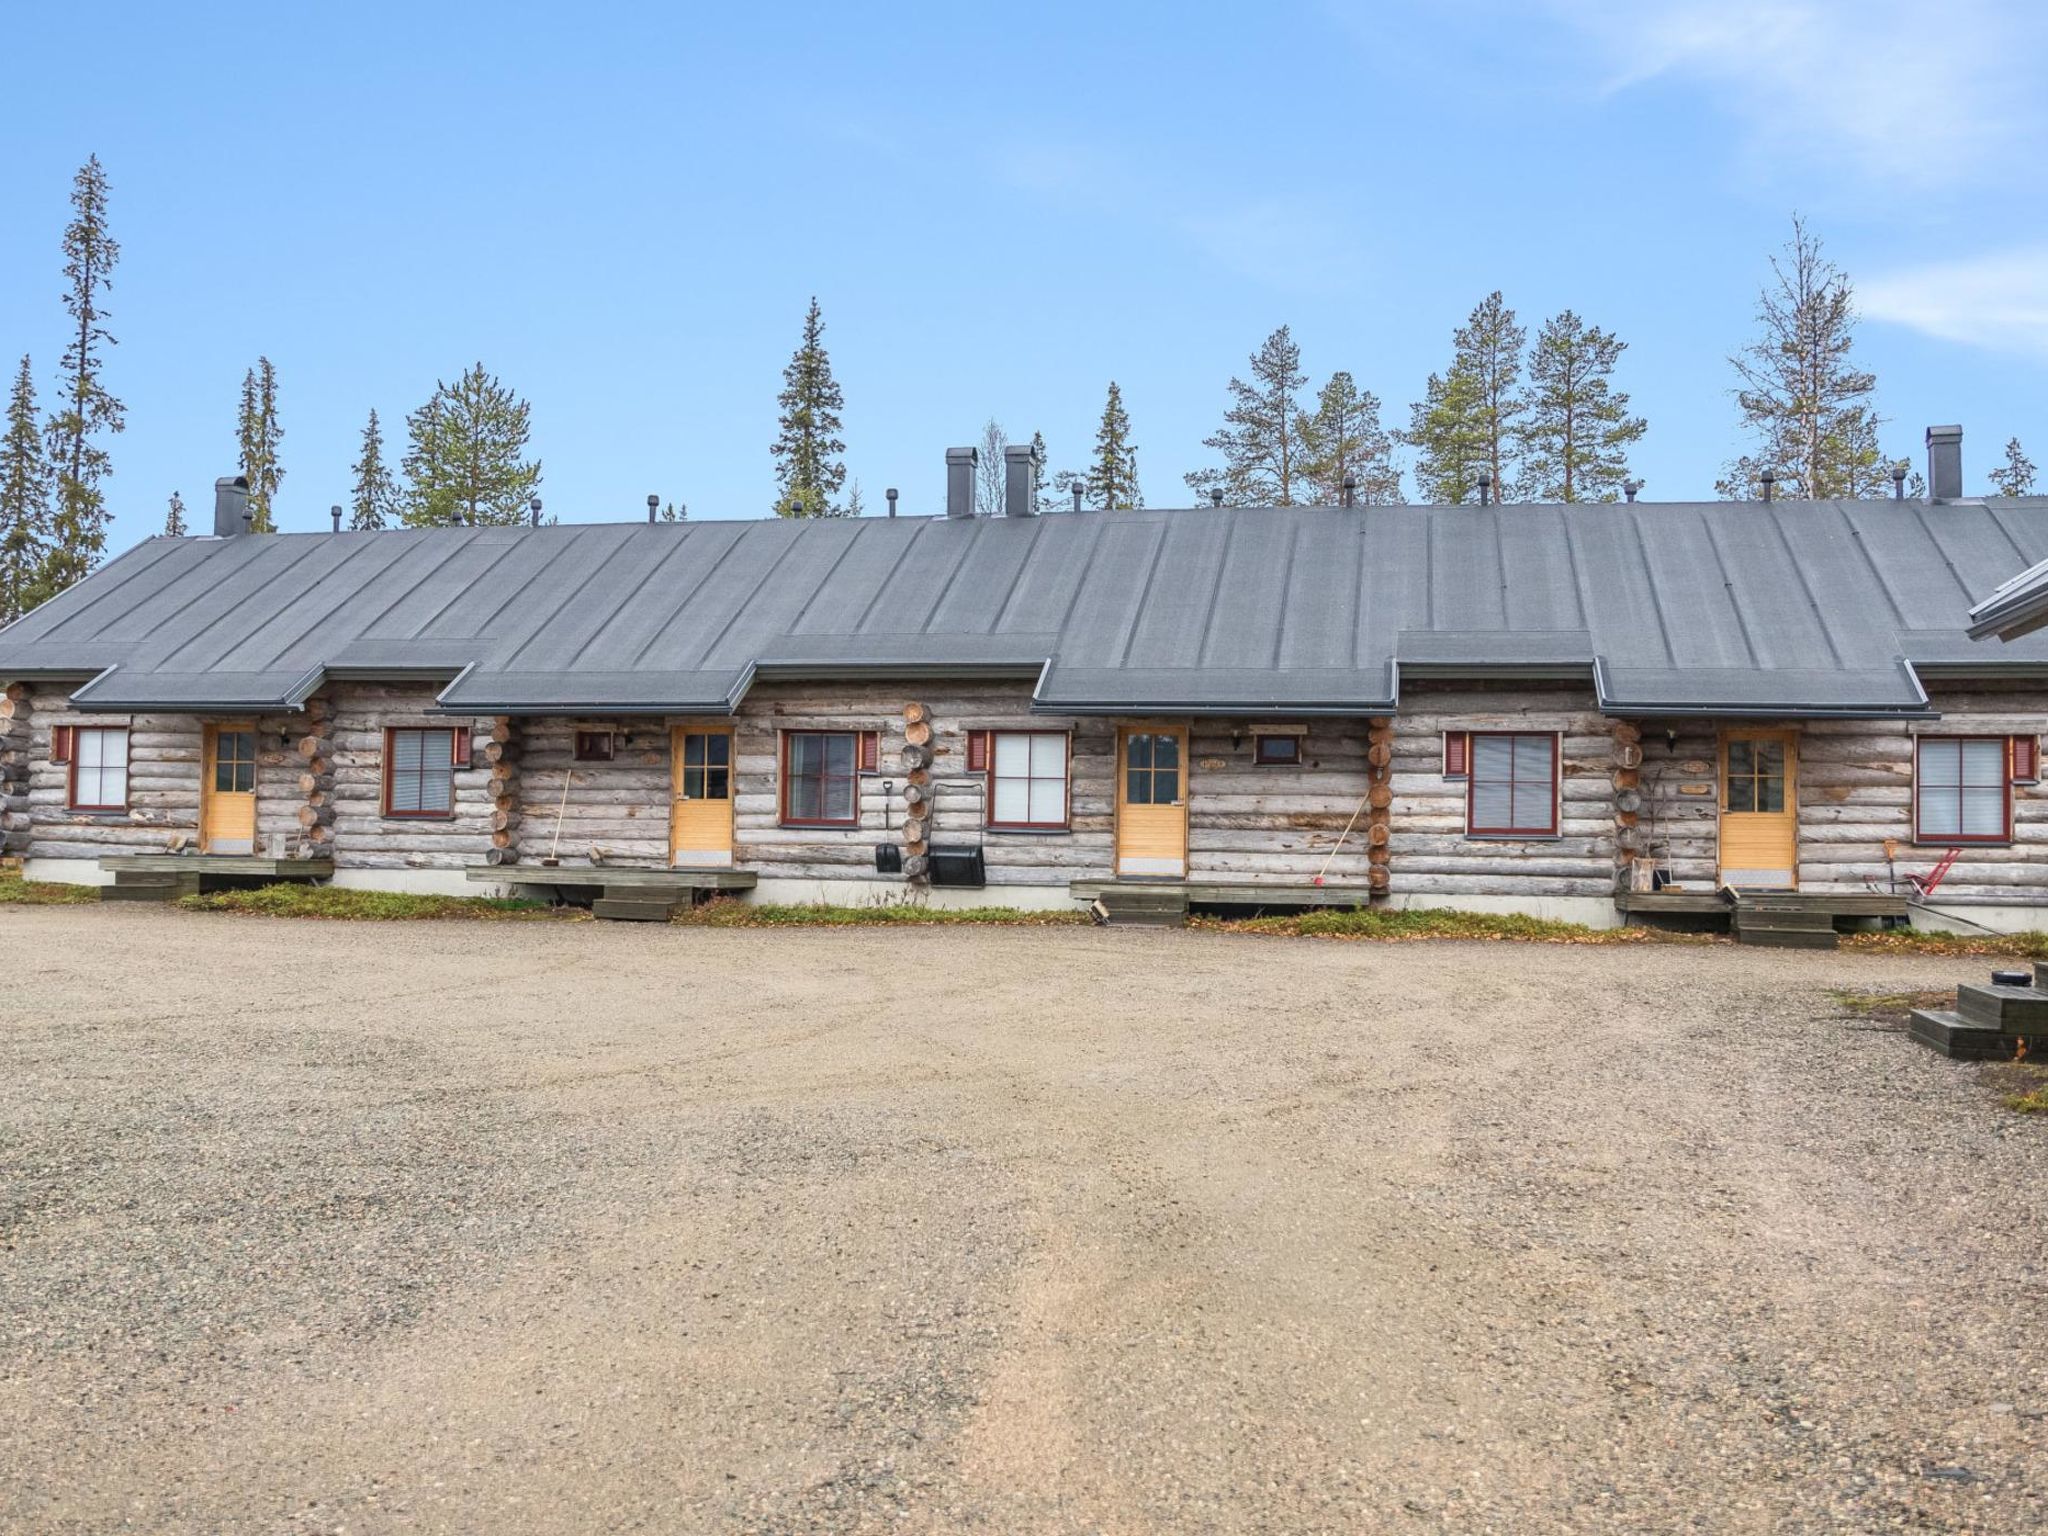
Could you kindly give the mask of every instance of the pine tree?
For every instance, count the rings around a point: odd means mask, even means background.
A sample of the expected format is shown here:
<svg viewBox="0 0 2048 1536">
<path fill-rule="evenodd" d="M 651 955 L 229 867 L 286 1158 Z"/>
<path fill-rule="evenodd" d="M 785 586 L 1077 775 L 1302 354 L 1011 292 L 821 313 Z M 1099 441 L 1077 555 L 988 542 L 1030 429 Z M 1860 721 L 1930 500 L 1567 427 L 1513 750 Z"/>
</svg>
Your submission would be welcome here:
<svg viewBox="0 0 2048 1536">
<path fill-rule="evenodd" d="M 1381 424 L 1379 399 L 1369 391 L 1359 390 L 1351 373 L 1339 370 L 1319 392 L 1316 410 L 1301 417 L 1302 465 L 1312 504 L 1342 505 L 1346 477 L 1352 478 L 1358 505 L 1387 505 L 1401 502 L 1401 475 L 1392 460 L 1392 438 Z"/>
<path fill-rule="evenodd" d="M 864 515 L 864 500 L 857 477 L 851 482 L 846 503 L 842 515 L 851 518 L 857 518 Z"/>
<path fill-rule="evenodd" d="M 52 476 L 38 422 L 30 357 L 22 358 L 9 394 L 4 437 L 0 437 L 0 627 L 11 622 L 36 603 L 35 590 L 50 555 Z"/>
<path fill-rule="evenodd" d="M 1544 324 L 1529 355 L 1527 412 L 1521 427 L 1525 497 L 1532 500 L 1570 502 L 1617 500 L 1628 474 L 1627 449 L 1647 432 L 1646 420 L 1628 415 L 1629 395 L 1611 389 L 1611 376 L 1626 343 L 1566 310 Z"/>
<path fill-rule="evenodd" d="M 2020 497 L 2033 494 L 2037 475 L 2036 467 L 2025 453 L 2017 436 L 2009 439 L 2004 451 L 2005 463 L 1991 473 L 1990 479 L 1999 496 Z"/>
<path fill-rule="evenodd" d="M 256 368 L 245 372 L 238 416 L 239 466 L 249 485 L 250 532 L 265 533 L 276 532 L 274 500 L 285 473 L 277 459 L 283 431 L 278 421 L 276 373 L 268 357 L 260 357 Z"/>
<path fill-rule="evenodd" d="M 1518 495 L 1521 418 L 1526 403 L 1519 391 L 1521 360 L 1527 334 L 1497 289 L 1478 305 L 1454 334 L 1453 359 L 1447 374 L 1430 376 L 1424 401 L 1411 404 L 1411 425 L 1404 437 L 1417 450 L 1416 481 L 1427 500 L 1460 502 L 1475 491 L 1481 468 L 1491 473 L 1493 500 L 1505 503 Z"/>
<path fill-rule="evenodd" d="M 169 501 L 164 532 L 165 537 L 185 537 L 189 532 L 186 518 L 186 509 L 179 492 L 172 491 Z"/>
<path fill-rule="evenodd" d="M 664 504 L 660 516 L 662 522 L 678 522 L 687 520 L 687 504 L 670 501 Z"/>
<path fill-rule="evenodd" d="M 820 306 L 814 295 L 806 312 L 800 344 L 784 372 L 784 387 L 778 398 L 779 432 L 770 449 L 775 461 L 776 516 L 806 516 L 841 516 L 846 510 L 835 501 L 848 476 L 842 457 L 846 444 L 838 437 L 844 400 L 822 340 L 824 328 Z"/>
<path fill-rule="evenodd" d="M 409 483 L 401 516 L 407 526 L 441 526 L 460 520 L 471 525 L 514 525 L 527 521 L 529 498 L 542 479 L 541 461 L 523 459 L 530 431 L 530 406 L 478 363 L 450 383 L 439 383 L 429 402 L 407 416 L 409 447 L 402 464 Z"/>
<path fill-rule="evenodd" d="M 45 449 L 54 477 L 54 509 L 43 565 L 32 585 L 34 602 L 46 599 L 91 572 L 104 552 L 108 519 L 102 484 L 111 472 L 111 458 L 98 438 L 120 433 L 125 425 L 124 407 L 103 385 L 101 349 L 117 344 L 105 325 L 108 317 L 102 297 L 119 257 L 119 246 L 107 229 L 108 182 L 95 155 L 76 173 L 71 199 L 74 215 L 62 238 L 67 288 L 63 301 L 74 328 L 60 361 L 59 407 L 45 423 Z"/>
<path fill-rule="evenodd" d="M 976 515 L 988 517 L 1003 515 L 1005 508 L 1005 484 L 1006 476 L 1004 453 L 1008 440 L 1003 428 L 991 417 L 985 425 L 980 441 L 976 474 Z"/>
<path fill-rule="evenodd" d="M 1203 442 L 1223 455 L 1223 467 L 1196 471 L 1183 477 L 1190 488 L 1201 494 L 1220 489 L 1231 505 L 1294 505 L 1309 489 L 1304 476 L 1300 392 L 1308 380 L 1300 365 L 1300 352 L 1285 324 L 1270 335 L 1250 360 L 1251 384 L 1233 376 L 1227 385 L 1232 401 L 1221 428 Z"/>
<path fill-rule="evenodd" d="M 1049 455 L 1042 431 L 1034 431 L 1031 443 L 1032 454 L 1037 468 L 1037 493 L 1035 510 L 1041 514 L 1058 509 L 1058 500 L 1054 492 L 1056 488 L 1052 483 L 1053 478 L 1048 469 Z"/>
<path fill-rule="evenodd" d="M 373 407 L 361 436 L 361 451 L 352 471 L 351 515 L 349 526 L 352 531 L 382 531 L 399 515 L 399 498 L 397 486 L 385 462 L 383 442 L 378 414 Z"/>
<path fill-rule="evenodd" d="M 1889 488 L 1889 466 L 1876 447 L 1880 418 L 1873 412 L 1874 375 L 1855 366 L 1852 355 L 1857 314 L 1848 277 L 1822 255 L 1822 245 L 1795 213 L 1792 236 L 1782 254 L 1770 257 L 1771 275 L 1758 300 L 1759 337 L 1729 360 L 1739 377 L 1735 395 L 1742 425 L 1754 438 L 1753 450 L 1729 463 L 1716 488 L 1723 497 L 1750 498 L 1759 494 L 1761 471 L 1775 470 L 1779 497 L 1807 500 L 1884 494 Z"/>
<path fill-rule="evenodd" d="M 1083 480 L 1084 494 L 1106 510 L 1124 510 L 1142 508 L 1144 504 L 1138 478 L 1135 445 L 1130 442 L 1131 424 L 1122 401 L 1119 385 L 1110 381 L 1097 435 L 1094 459 Z"/>
</svg>

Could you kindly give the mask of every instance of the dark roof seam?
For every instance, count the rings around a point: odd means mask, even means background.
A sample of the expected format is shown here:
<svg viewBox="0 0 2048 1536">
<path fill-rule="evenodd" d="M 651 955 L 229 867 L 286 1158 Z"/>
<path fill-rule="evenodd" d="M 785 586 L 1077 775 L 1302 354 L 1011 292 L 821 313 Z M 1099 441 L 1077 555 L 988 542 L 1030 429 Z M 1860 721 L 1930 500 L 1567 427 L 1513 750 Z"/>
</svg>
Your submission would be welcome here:
<svg viewBox="0 0 2048 1536">
<path fill-rule="evenodd" d="M 303 641 L 311 632 L 371 586 L 389 567 L 388 563 L 371 572 L 369 576 L 321 613 L 307 625 L 301 627 L 292 637 L 270 654 L 266 666 L 275 666 L 296 645 Z M 361 554 L 372 551 L 375 546 L 366 543 L 363 548 L 353 552 L 322 579 L 323 584 L 330 581 Z"/>
<path fill-rule="evenodd" d="M 1702 526 L 1720 574 L 1722 586 L 1737 624 L 1739 634 L 1752 667 L 1761 667 L 1762 663 L 1756 648 L 1749 623 L 1745 615 L 1716 532 L 1711 524 L 1702 522 Z"/>
<path fill-rule="evenodd" d="M 1796 577 L 1834 662 L 1839 666 L 1845 663 L 1844 653 L 1837 643 L 1828 621 L 1826 608 L 1819 600 L 1803 563 L 1797 556 L 1783 528 L 1782 513 L 1774 511 L 1770 514 L 1770 522 L 1785 556 L 1786 562 Z"/>
<path fill-rule="evenodd" d="M 1906 622 L 1903 607 L 1863 537 L 1862 532 L 1841 502 L 1834 502 L 1834 508 L 1848 529 L 1856 549 L 1871 573 L 1892 612 L 1896 627 L 1904 628 Z"/>
<path fill-rule="evenodd" d="M 1289 523 L 1286 536 L 1286 550 L 1278 592 L 1278 613 L 1272 650 L 1272 666 L 1277 669 L 1285 652 L 1287 630 L 1292 618 L 1292 581 L 1299 541 L 1299 523 Z"/>
<path fill-rule="evenodd" d="M 75 612 L 64 615 L 43 634 L 42 638 L 50 638 L 67 625 L 117 593 L 128 584 L 152 570 L 171 554 L 182 547 L 182 541 L 165 540 L 165 552 L 152 559 L 140 563 L 134 571 L 126 573 L 105 591 L 95 594 L 79 606 Z M 17 620 L 31 618 L 40 608 L 18 616 Z M 60 592 L 49 601 L 52 605 L 64 594 Z M 193 570 L 198 570 L 202 562 L 194 563 Z"/>
<path fill-rule="evenodd" d="M 416 582 L 390 604 L 366 629 L 372 628 L 411 596 L 426 582 L 462 553 L 475 546 L 474 539 L 465 539 L 433 566 Z M 473 587 L 521 547 L 516 544 L 507 544 L 499 554 L 490 560 L 470 583 Z M 445 614 L 444 608 L 433 611 L 410 629 L 404 638 L 408 641 L 418 639 L 424 630 Z"/>
<path fill-rule="evenodd" d="M 1088 576 L 1093 566 L 1094 556 L 1100 545 L 1105 522 L 1097 521 L 1088 525 L 1090 536 L 1073 588 L 1061 617 L 1061 622 L 1056 634 L 1063 637 L 1069 630 L 1082 595 L 1086 588 Z"/>
<path fill-rule="evenodd" d="M 167 624 L 204 599 L 215 595 L 227 580 L 231 580 L 259 560 L 264 551 L 260 546 L 253 549 L 227 572 L 225 578 L 195 583 L 196 589 L 191 596 L 177 605 L 155 622 L 151 634 L 160 633 Z M 202 561 L 187 571 L 178 574 L 162 589 L 144 598 L 145 604 L 162 596 L 178 582 L 205 572 L 209 562 Z"/>
<path fill-rule="evenodd" d="M 579 654 L 593 646 L 604 633 L 625 617 L 633 600 L 675 559 L 686 549 L 689 541 L 687 534 L 672 540 L 672 547 L 657 560 L 651 563 L 640 579 L 623 594 L 612 610 L 580 644 Z"/>
<path fill-rule="evenodd" d="M 1238 524 L 1236 518 L 1225 521 L 1223 544 L 1207 601 L 1202 610 L 1202 624 L 1195 655 L 1199 665 L 1207 665 L 1208 647 L 1223 586 L 1224 577 L 1229 568 L 1230 555 Z"/>
<path fill-rule="evenodd" d="M 1369 546 L 1359 523 L 1351 524 L 1352 544 L 1350 564 L 1353 638 L 1349 653 L 1352 665 L 1357 666 L 1365 647 L 1365 628 L 1367 612 L 1365 567 Z M 1428 523 L 1425 519 L 1424 532 L 1425 552 L 1429 538 Z M 1428 584 L 1425 574 L 1425 593 Z"/>
<path fill-rule="evenodd" d="M 150 670 L 167 672 L 177 670 L 170 666 L 171 659 L 195 644 L 217 626 L 232 618 L 243 618 L 245 611 L 242 605 L 237 604 L 229 606 L 214 618 L 171 648 L 162 658 L 162 664 Z M 319 551 L 321 546 L 315 542 L 266 579 L 272 582 L 280 579 Z M 291 606 L 293 598 L 287 597 L 282 605 L 265 616 L 255 628 L 282 613 Z M 249 534 L 238 537 L 256 538 L 269 536 Z"/>
<path fill-rule="evenodd" d="M 1586 630 L 1590 635 L 1591 625 L 1583 587 L 1583 576 L 1578 556 L 1575 530 L 1570 519 L 1560 514 L 1558 520 L 1563 536 L 1567 569 L 1570 577 L 1574 606 L 1575 627 Z"/>
<path fill-rule="evenodd" d="M 748 592 L 744 600 L 736 605 L 717 631 L 695 656 L 693 670 L 702 670 L 707 659 L 723 641 L 782 565 L 796 550 L 800 540 L 791 536 L 786 546 L 775 558 Z"/>
<path fill-rule="evenodd" d="M 916 547 L 922 541 L 932 525 L 932 520 L 927 519 L 920 522 L 903 544 L 884 579 L 878 583 L 875 591 L 864 605 L 852 628 L 857 633 L 864 629 L 876 606 L 893 585 Z"/>
<path fill-rule="evenodd" d="M 528 593 L 542 577 L 553 573 L 559 562 L 543 561 L 477 625 L 477 635 L 488 637 L 499 619 L 522 603 Z M 520 633 L 510 633 L 496 638 L 500 646 L 511 645 L 514 654 L 528 643 L 541 626 L 533 624 Z M 592 525 L 588 531 L 580 529 L 570 537 L 571 548 L 595 541 L 595 530 L 608 525 Z M 603 568 L 617 554 L 615 549 L 600 554 L 594 562 L 591 574 Z"/>
<path fill-rule="evenodd" d="M 1969 590 L 1948 551 L 1926 519 L 1924 505 L 1914 504 L 1914 515 L 1928 539 L 1940 556 L 1966 606 L 1970 596 Z"/>
<path fill-rule="evenodd" d="M 971 537 L 961 541 L 963 548 L 932 600 L 925 619 L 920 626 L 920 633 L 926 633 L 953 586 L 968 563 L 975 547 L 982 539 L 981 520 L 977 519 L 977 524 Z"/>
<path fill-rule="evenodd" d="M 724 564 L 745 540 L 742 532 L 731 538 L 717 556 L 706 564 L 695 581 L 677 599 L 675 608 L 633 655 L 624 670 L 631 670 L 668 633 L 672 625 L 683 615 L 691 598 Z M 693 530 L 681 541 L 684 548 L 705 535 Z"/>
<path fill-rule="evenodd" d="M 805 617 L 840 568 L 850 556 L 865 533 L 865 527 L 856 526 L 845 542 L 845 546 L 818 577 L 814 586 L 785 625 L 786 632 L 794 634 L 802 625 Z"/>
<path fill-rule="evenodd" d="M 1645 590 L 1649 598 L 1656 620 L 1659 640 L 1667 666 L 1677 666 L 1669 624 L 1664 610 L 1655 575 L 1641 527 L 1640 513 L 1629 518 L 1628 526 L 1636 547 L 1644 576 Z"/>
<path fill-rule="evenodd" d="M 1044 519 L 1036 516 L 1033 521 L 1027 548 L 1010 583 L 1010 588 L 986 633 L 994 634 L 1002 631 L 1023 584 L 1023 577 L 1035 556 L 1043 535 Z M 935 622 L 938 609 L 935 605 L 931 622 Z"/>
<path fill-rule="evenodd" d="M 2026 551 L 2007 523 L 2005 515 L 2006 509 L 1991 507 L 1987 504 L 1985 509 L 2013 549 L 2016 557 L 2021 563 L 2023 569 L 2029 567 L 2036 562 L 2028 556 Z"/>
<path fill-rule="evenodd" d="M 560 615 L 569 608 L 598 577 L 616 560 L 630 551 L 636 535 L 631 533 L 614 548 L 597 560 L 590 571 L 536 624 L 530 627 L 494 670 L 515 672 L 518 658 L 537 642 Z"/>
<path fill-rule="evenodd" d="M 1169 527 L 1163 523 L 1158 526 L 1145 578 L 1138 588 L 1137 601 L 1131 608 L 1125 628 L 1123 641 L 1118 653 L 1118 666 L 1127 665 L 1139 625 L 1170 537 Z"/>
</svg>

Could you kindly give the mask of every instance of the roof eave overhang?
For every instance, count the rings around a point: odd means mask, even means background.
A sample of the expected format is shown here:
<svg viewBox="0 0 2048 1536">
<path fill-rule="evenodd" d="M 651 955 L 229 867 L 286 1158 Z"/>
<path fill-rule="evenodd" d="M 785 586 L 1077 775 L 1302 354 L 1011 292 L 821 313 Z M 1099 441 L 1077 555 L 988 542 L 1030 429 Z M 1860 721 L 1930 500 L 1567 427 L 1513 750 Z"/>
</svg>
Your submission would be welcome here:
<svg viewBox="0 0 2048 1536">
<path fill-rule="evenodd" d="M 1391 699 L 1305 702 L 1292 700 L 1252 699 L 1225 701 L 1163 698 L 1087 701 L 1033 699 L 1033 711 L 1057 715 L 1146 717 L 1165 716 L 1269 718 L 1315 717 L 1329 718 L 1389 715 L 1396 711 L 1396 701 Z"/>
<path fill-rule="evenodd" d="M 1597 703 L 1602 715 L 1619 718 L 1767 719 L 1776 720 L 1827 719 L 1940 719 L 1939 711 L 1933 707 L 1914 664 L 1900 659 L 1897 666 L 1914 695 L 1912 702 L 1893 704 L 1884 702 L 1816 705 L 1779 701 L 1763 703 L 1701 699 L 1621 699 L 1612 694 L 1604 660 L 1596 656 L 1593 667 Z"/>
</svg>

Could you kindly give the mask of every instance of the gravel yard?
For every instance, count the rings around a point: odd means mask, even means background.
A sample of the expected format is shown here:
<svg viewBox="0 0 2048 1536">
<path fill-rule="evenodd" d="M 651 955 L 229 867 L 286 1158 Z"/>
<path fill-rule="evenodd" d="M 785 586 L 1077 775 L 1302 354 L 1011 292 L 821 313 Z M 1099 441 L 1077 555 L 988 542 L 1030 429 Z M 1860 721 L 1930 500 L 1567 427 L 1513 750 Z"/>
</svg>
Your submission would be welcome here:
<svg viewBox="0 0 2048 1536">
<path fill-rule="evenodd" d="M 992 1532 L 2039 1531 L 2048 1526 L 2048 1124 L 2009 1113 L 1985 1077 L 1840 1010 L 1830 988 L 1903 991 L 1979 976 L 1990 963 L 1669 946 L 1377 945 L 1126 930 L 716 931 L 601 925 L 353 925 L 88 908 L 0 910 L 0 1530 L 31 1532 L 987 1531 Z"/>
</svg>

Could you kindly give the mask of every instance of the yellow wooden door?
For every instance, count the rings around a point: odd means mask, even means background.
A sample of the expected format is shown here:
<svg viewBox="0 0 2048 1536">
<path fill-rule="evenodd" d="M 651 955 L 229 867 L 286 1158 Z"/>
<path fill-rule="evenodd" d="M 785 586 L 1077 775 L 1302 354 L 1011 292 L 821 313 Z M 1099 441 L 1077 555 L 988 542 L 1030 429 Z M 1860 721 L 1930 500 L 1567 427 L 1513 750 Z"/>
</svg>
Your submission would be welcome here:
<svg viewBox="0 0 2048 1536">
<path fill-rule="evenodd" d="M 729 727 L 678 726 L 672 736 L 673 804 L 671 834 L 671 864 L 684 867 L 731 866 L 733 855 L 732 731 Z"/>
<path fill-rule="evenodd" d="M 218 854 L 252 854 L 255 850 L 256 819 L 255 788 L 256 733 L 253 726 L 245 723 L 221 723 L 206 727 L 202 787 L 201 845 L 204 852 Z"/>
<path fill-rule="evenodd" d="M 1723 885 L 1738 888 L 1790 890 L 1797 887 L 1797 734 L 1782 730 L 1735 730 L 1724 733 L 1721 746 L 1720 879 Z"/>
<path fill-rule="evenodd" d="M 1187 871 L 1187 762 L 1188 734 L 1185 728 L 1130 728 L 1120 731 L 1116 829 L 1117 875 L 1184 878 Z"/>
</svg>

